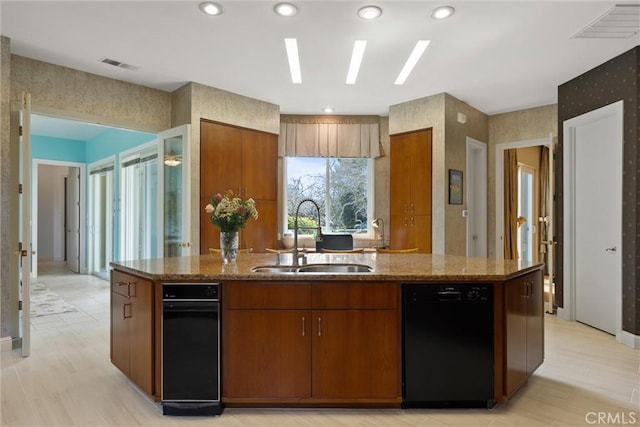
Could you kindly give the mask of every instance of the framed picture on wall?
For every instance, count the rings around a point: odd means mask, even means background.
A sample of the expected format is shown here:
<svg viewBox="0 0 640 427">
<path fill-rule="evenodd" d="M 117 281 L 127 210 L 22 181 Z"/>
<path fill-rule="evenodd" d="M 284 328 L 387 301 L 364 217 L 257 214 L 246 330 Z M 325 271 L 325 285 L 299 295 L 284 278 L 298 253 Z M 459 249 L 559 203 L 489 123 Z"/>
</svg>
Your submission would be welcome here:
<svg viewBox="0 0 640 427">
<path fill-rule="evenodd" d="M 463 171 L 450 169 L 449 172 L 449 204 L 463 204 Z"/>
</svg>

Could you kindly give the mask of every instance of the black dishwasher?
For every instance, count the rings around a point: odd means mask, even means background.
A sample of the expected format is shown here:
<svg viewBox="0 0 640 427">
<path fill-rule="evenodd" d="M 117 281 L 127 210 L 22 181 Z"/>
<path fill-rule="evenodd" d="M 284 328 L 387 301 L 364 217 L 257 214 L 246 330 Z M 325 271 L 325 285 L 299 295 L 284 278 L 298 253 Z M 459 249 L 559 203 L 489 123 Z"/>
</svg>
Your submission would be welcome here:
<svg viewBox="0 0 640 427">
<path fill-rule="evenodd" d="M 162 399 L 163 415 L 219 415 L 223 409 L 220 398 L 220 285 L 216 283 L 173 283 L 163 285 L 162 342 Z"/>
<path fill-rule="evenodd" d="M 494 351 L 493 286 L 484 284 L 403 284 L 403 408 L 430 407 L 492 407 L 494 403 Z"/>
</svg>

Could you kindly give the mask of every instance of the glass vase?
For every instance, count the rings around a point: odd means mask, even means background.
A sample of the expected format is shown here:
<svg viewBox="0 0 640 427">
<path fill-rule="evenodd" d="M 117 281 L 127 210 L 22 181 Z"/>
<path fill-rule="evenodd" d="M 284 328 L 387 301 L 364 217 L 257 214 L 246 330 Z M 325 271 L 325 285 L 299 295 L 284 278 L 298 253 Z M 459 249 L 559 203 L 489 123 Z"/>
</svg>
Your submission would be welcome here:
<svg viewBox="0 0 640 427">
<path fill-rule="evenodd" d="M 235 262 L 237 258 L 238 253 L 239 241 L 239 235 L 238 231 L 232 231 L 228 232 L 220 232 L 220 240 L 221 256 L 225 264 Z"/>
</svg>

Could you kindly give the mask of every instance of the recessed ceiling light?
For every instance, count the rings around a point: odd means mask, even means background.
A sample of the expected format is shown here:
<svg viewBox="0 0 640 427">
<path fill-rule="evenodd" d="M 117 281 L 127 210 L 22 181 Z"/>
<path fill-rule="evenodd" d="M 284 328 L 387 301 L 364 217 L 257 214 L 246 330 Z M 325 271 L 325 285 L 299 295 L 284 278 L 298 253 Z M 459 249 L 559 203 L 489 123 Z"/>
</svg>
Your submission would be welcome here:
<svg viewBox="0 0 640 427">
<path fill-rule="evenodd" d="M 351 59 L 346 80 L 346 84 L 355 84 L 356 82 L 359 70 L 366 46 L 367 42 L 366 40 L 355 40 Z"/>
<path fill-rule="evenodd" d="M 430 40 L 419 40 L 416 44 L 414 48 L 398 76 L 394 84 L 399 85 L 404 84 L 404 83 L 411 72 L 424 52 L 427 47 L 430 43 Z"/>
<path fill-rule="evenodd" d="M 372 20 L 377 18 L 382 15 L 382 10 L 380 7 L 372 5 L 368 5 L 370 6 L 365 6 L 359 9 L 358 12 L 358 16 L 363 19 L 368 20 Z"/>
<path fill-rule="evenodd" d="M 222 14 L 222 7 L 216 3 L 212 2 L 203 2 L 199 4 L 199 6 L 200 10 L 204 13 L 208 14 L 209 15 L 217 15 Z"/>
<path fill-rule="evenodd" d="M 297 39 L 293 38 L 284 39 L 290 71 L 292 83 L 297 84 L 302 84 L 301 71 L 297 43 Z"/>
<path fill-rule="evenodd" d="M 326 106 L 328 107 L 324 107 L 322 111 L 325 113 L 332 113 L 334 112 L 334 108 L 332 107 Z"/>
<path fill-rule="evenodd" d="M 296 6 L 290 3 L 279 3 L 275 5 L 274 10 L 278 15 L 287 17 L 296 15 L 298 10 Z"/>
<path fill-rule="evenodd" d="M 455 10 L 453 7 L 449 6 L 444 6 L 436 8 L 432 11 L 431 17 L 435 19 L 444 19 L 449 17 L 454 14 Z"/>
</svg>

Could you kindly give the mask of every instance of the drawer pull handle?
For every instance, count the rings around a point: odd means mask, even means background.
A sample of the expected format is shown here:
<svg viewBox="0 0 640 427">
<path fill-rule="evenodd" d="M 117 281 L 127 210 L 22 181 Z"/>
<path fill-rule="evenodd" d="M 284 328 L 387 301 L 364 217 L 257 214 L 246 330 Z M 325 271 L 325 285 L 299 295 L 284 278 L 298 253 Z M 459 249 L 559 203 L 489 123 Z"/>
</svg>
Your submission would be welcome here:
<svg viewBox="0 0 640 427">
<path fill-rule="evenodd" d="M 131 310 L 131 304 L 129 303 L 127 303 L 123 305 L 123 318 L 125 319 L 130 318 L 132 317 Z M 129 315 L 127 315 L 127 307 L 129 307 Z"/>
</svg>

